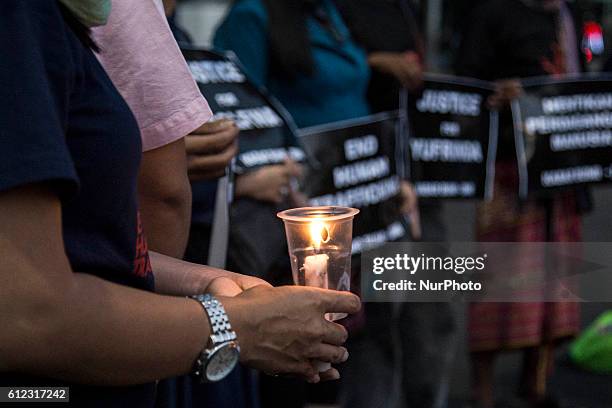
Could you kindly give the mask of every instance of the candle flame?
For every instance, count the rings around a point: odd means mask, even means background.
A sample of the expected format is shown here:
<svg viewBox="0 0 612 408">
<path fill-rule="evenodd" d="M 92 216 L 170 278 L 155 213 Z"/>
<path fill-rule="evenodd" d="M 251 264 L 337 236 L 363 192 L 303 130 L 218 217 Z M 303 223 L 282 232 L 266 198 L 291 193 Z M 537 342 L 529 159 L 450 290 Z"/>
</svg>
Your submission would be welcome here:
<svg viewBox="0 0 612 408">
<path fill-rule="evenodd" d="M 319 220 L 314 220 L 316 221 L 311 222 L 309 226 L 312 243 L 315 250 L 319 250 L 322 243 L 328 243 L 331 237 L 328 228 L 326 224 Z"/>
</svg>

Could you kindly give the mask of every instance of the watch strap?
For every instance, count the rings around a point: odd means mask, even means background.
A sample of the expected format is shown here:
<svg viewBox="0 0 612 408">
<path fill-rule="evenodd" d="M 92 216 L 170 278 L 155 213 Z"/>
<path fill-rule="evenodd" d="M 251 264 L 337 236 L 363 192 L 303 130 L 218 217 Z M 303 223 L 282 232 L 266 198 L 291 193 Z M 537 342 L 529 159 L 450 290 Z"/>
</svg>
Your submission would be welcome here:
<svg viewBox="0 0 612 408">
<path fill-rule="evenodd" d="M 190 296 L 191 298 L 199 302 L 207 314 L 211 327 L 211 334 L 210 338 L 212 342 L 211 348 L 223 343 L 236 340 L 237 338 L 236 333 L 233 331 L 226 312 L 221 302 L 212 295 L 208 294 Z"/>
</svg>

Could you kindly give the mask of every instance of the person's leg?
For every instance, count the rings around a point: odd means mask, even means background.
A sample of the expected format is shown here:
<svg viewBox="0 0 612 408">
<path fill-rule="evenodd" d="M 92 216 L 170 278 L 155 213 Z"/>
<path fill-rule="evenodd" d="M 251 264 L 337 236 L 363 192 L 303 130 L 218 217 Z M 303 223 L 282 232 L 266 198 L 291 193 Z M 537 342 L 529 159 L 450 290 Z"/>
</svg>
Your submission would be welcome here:
<svg viewBox="0 0 612 408">
<path fill-rule="evenodd" d="M 497 352 L 473 352 L 470 356 L 472 367 L 472 398 L 476 403 L 478 408 L 493 408 L 495 404 L 494 397 L 494 364 Z"/>
<path fill-rule="evenodd" d="M 347 345 L 350 355 L 349 361 L 340 367 L 341 377 L 339 401 L 342 408 L 396 408 L 397 391 L 395 386 L 394 372 L 397 362 L 393 355 L 392 336 L 392 330 L 396 324 L 392 319 L 391 304 L 381 303 L 369 303 L 364 306 L 366 315 L 366 327 L 358 334 L 350 335 Z"/>
<path fill-rule="evenodd" d="M 544 400 L 546 396 L 546 387 L 548 379 L 552 369 L 554 353 L 554 345 L 551 343 L 525 349 L 523 357 L 523 362 L 522 373 L 520 383 L 519 395 L 531 402 L 536 402 Z"/>
<path fill-rule="evenodd" d="M 454 353 L 456 326 L 450 303 L 406 303 L 401 305 L 401 311 L 398 323 L 400 330 L 400 346 L 402 362 L 401 370 L 403 399 L 404 407 L 435 408 L 441 408 L 446 406 L 448 398 L 448 391 Z"/>
<path fill-rule="evenodd" d="M 457 330 L 451 303 L 406 303 L 400 305 L 400 315 L 398 321 L 402 358 L 401 375 L 402 379 L 403 405 L 409 408 L 416 407 L 445 407 L 448 399 L 448 391 Z M 443 242 L 446 238 L 446 227 L 444 223 L 442 205 L 438 202 L 421 202 L 420 209 L 423 242 Z"/>
</svg>

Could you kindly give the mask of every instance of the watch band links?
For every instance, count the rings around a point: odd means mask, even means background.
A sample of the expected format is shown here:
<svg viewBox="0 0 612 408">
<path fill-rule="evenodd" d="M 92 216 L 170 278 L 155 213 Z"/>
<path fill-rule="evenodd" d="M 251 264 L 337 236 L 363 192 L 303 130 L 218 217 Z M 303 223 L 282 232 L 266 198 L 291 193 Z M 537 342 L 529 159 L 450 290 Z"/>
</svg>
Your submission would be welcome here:
<svg viewBox="0 0 612 408">
<path fill-rule="evenodd" d="M 213 296 L 209 294 L 191 296 L 191 298 L 198 301 L 202 306 L 206 312 L 211 326 L 211 336 L 212 346 L 224 343 L 230 341 L 235 341 L 237 338 L 236 333 L 233 331 L 226 312 L 222 304 Z"/>
<path fill-rule="evenodd" d="M 211 324 L 212 330 L 211 339 L 214 345 L 236 340 L 237 337 L 235 332 L 233 331 L 226 312 L 222 304 L 212 295 L 206 294 L 204 296 L 203 305 L 207 312 Z"/>
</svg>

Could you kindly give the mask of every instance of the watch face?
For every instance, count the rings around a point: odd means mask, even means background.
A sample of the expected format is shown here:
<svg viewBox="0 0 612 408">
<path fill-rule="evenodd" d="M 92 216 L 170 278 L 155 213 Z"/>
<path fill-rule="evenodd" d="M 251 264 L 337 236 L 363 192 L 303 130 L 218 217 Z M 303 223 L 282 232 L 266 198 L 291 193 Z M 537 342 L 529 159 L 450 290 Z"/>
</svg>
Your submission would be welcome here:
<svg viewBox="0 0 612 408">
<path fill-rule="evenodd" d="M 208 381 L 213 382 L 219 381 L 226 377 L 231 372 L 238 362 L 239 358 L 239 350 L 235 342 L 231 342 L 222 345 L 212 351 L 206 366 L 206 377 Z"/>
</svg>

